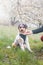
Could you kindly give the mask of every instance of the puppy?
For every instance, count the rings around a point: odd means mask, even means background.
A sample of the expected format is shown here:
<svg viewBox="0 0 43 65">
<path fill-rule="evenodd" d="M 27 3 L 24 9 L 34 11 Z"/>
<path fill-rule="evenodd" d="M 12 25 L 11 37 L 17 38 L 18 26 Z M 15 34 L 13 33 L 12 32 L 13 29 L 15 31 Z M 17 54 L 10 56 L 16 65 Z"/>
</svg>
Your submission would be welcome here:
<svg viewBox="0 0 43 65">
<path fill-rule="evenodd" d="M 30 34 L 29 31 L 27 32 L 27 25 L 26 24 L 19 24 L 18 29 L 19 30 L 19 34 L 16 36 L 16 38 L 12 44 L 13 47 L 16 47 L 18 44 L 23 51 L 25 51 L 25 48 L 27 48 L 29 51 L 32 52 L 31 48 L 30 48 L 29 41 L 28 41 L 28 37 L 27 34 Z M 27 33 L 26 32 L 27 32 Z"/>
</svg>

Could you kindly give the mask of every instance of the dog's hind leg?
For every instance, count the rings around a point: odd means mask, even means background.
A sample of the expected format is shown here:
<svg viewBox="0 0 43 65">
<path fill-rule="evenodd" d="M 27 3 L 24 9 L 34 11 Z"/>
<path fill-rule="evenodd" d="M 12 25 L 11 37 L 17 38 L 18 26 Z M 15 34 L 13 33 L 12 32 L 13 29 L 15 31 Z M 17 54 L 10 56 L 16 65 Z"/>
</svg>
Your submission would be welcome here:
<svg viewBox="0 0 43 65">
<path fill-rule="evenodd" d="M 28 38 L 27 36 L 26 43 L 26 48 L 31 52 L 33 52 L 30 47 L 28 39 Z"/>
</svg>

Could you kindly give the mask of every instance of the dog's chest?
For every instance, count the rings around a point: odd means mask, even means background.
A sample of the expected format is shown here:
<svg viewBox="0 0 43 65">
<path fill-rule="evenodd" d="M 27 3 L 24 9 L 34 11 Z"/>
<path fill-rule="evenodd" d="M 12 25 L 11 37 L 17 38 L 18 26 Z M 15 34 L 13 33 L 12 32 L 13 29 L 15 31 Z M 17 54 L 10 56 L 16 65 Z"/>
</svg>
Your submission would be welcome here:
<svg viewBox="0 0 43 65">
<path fill-rule="evenodd" d="M 21 38 L 25 41 L 26 39 L 26 35 L 20 34 L 19 34 Z"/>
</svg>

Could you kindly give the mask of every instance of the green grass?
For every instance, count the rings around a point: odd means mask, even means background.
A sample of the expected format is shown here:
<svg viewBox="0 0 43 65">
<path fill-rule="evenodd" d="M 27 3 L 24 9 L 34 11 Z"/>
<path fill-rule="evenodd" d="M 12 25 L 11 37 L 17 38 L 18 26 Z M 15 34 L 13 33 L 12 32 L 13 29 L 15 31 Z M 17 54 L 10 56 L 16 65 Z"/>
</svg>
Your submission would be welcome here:
<svg viewBox="0 0 43 65">
<path fill-rule="evenodd" d="M 33 35 L 29 35 L 29 39 L 31 48 L 33 51 L 33 53 L 30 53 L 27 49 L 24 53 L 19 47 L 15 48 L 11 48 L 13 47 L 11 46 L 13 41 L 14 41 L 15 38 L 18 33 L 18 31 L 16 27 L 14 27 L 8 26 L 10 27 L 4 26 L 0 26 L 0 65 L 43 65 L 43 59 L 39 58 L 41 59 L 38 58 L 42 56 L 39 55 L 43 52 L 40 53 L 41 48 L 43 47 L 43 42 L 41 42 L 39 37 L 40 37 L 41 34 Z M 7 47 L 9 44 L 11 47 L 9 50 Z M 43 33 L 42 32 L 42 34 L 43 34 Z"/>
</svg>

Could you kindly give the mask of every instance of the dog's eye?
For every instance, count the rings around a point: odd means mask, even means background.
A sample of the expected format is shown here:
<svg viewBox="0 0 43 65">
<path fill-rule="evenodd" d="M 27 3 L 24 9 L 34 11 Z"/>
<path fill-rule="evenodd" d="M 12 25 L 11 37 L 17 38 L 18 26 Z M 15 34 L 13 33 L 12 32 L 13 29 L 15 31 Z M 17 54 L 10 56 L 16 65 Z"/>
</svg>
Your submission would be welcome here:
<svg viewBox="0 0 43 65">
<path fill-rule="evenodd" d="M 20 28 L 22 28 L 21 26 Z"/>
</svg>

